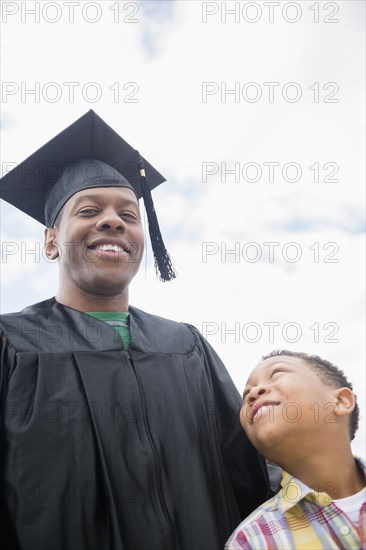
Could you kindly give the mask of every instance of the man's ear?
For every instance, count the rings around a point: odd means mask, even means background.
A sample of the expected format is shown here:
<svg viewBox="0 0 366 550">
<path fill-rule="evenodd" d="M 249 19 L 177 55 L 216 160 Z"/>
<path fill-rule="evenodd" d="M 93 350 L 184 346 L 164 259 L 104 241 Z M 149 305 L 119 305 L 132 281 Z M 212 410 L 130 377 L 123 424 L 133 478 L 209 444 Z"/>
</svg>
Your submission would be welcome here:
<svg viewBox="0 0 366 550">
<path fill-rule="evenodd" d="M 354 394 L 350 388 L 346 387 L 342 387 L 334 390 L 334 394 L 336 401 L 336 407 L 334 412 L 337 416 L 341 416 L 350 415 L 354 409 L 356 405 L 356 399 Z"/>
<path fill-rule="evenodd" d="M 57 243 L 57 232 L 59 231 L 55 228 L 45 228 L 45 236 L 44 249 L 47 257 L 51 260 L 56 260 L 59 256 L 59 251 Z"/>
</svg>

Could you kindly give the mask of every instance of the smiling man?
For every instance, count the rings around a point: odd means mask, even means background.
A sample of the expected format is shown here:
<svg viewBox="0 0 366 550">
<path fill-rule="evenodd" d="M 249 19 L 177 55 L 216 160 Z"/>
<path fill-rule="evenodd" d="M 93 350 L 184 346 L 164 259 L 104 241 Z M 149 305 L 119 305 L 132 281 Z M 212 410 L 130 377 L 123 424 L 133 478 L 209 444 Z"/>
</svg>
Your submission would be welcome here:
<svg viewBox="0 0 366 550">
<path fill-rule="evenodd" d="M 138 271 L 144 248 L 144 237 L 137 197 L 131 189 L 124 187 L 119 188 L 108 187 L 102 188 L 86 189 L 78 192 L 69 199 L 55 221 L 54 228 L 46 228 L 45 243 L 45 252 L 50 259 L 60 259 L 60 277 L 59 288 L 56 298 L 58 302 L 84 312 L 93 307 L 93 311 L 128 311 L 128 289 L 131 281 Z"/>
<path fill-rule="evenodd" d="M 270 495 L 266 464 L 239 427 L 238 414 L 242 401 L 220 359 L 195 328 L 143 312 L 129 305 L 129 286 L 140 266 L 144 242 L 138 198 L 144 197 L 156 267 L 161 280 L 171 280 L 175 275 L 159 229 L 149 189 L 163 182 L 164 178 L 91 110 L 1 180 L 1 196 L 46 226 L 45 249 L 48 257 L 59 262 L 59 287 L 56 296 L 16 313 L 1 315 L 1 505 L 2 539 L 8 541 L 7 550 L 220 550 L 235 525 Z"/>
<path fill-rule="evenodd" d="M 250 375 L 244 391 L 241 423 L 249 438 L 261 454 L 284 469 L 279 493 L 261 506 L 239 525 L 230 538 L 226 546 L 228 550 L 244 549 L 265 550 L 297 550 L 340 549 L 357 550 L 365 548 L 366 502 L 365 463 L 352 456 L 350 443 L 358 427 L 359 409 L 351 386 L 343 372 L 329 362 L 316 356 L 283 350 L 273 352 L 264 358 Z"/>
</svg>

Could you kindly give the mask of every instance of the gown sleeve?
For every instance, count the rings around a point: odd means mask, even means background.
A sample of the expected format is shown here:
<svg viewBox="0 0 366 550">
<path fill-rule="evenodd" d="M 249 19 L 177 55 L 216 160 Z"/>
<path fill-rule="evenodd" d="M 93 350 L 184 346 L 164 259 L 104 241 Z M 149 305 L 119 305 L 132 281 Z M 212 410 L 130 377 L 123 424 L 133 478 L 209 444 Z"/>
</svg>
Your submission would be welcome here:
<svg viewBox="0 0 366 550">
<path fill-rule="evenodd" d="M 4 416 L 6 413 L 6 406 L 5 402 L 8 378 L 16 360 L 16 355 L 15 351 L 8 343 L 6 335 L 0 325 L 0 530 L 1 536 L 0 541 L 6 543 L 7 550 L 18 550 L 18 545 L 16 536 L 10 518 L 6 504 L 6 493 L 7 489 L 4 478 L 4 462 L 6 443 L 4 428 Z"/>
<path fill-rule="evenodd" d="M 242 404 L 241 398 L 225 366 L 215 351 L 195 327 L 188 325 L 194 336 L 211 386 L 214 403 L 206 403 L 206 414 L 212 415 L 217 425 L 217 429 L 220 439 L 220 444 L 226 467 L 230 480 L 231 486 L 237 502 L 241 518 L 245 518 L 261 504 L 273 495 L 270 486 L 268 471 L 266 461 L 256 450 L 247 437 L 240 424 L 239 416 Z"/>
</svg>

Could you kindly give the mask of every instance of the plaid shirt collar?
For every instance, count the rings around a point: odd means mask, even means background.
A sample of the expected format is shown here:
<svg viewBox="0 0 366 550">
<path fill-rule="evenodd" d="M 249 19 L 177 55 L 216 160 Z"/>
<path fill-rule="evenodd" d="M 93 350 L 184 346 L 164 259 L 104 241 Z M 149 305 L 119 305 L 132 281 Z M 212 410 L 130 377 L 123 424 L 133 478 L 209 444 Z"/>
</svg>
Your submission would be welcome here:
<svg viewBox="0 0 366 550">
<path fill-rule="evenodd" d="M 325 507 L 331 503 L 333 499 L 325 492 L 317 492 L 312 489 L 295 477 L 284 471 L 282 475 L 281 486 L 281 490 L 270 500 L 271 510 L 278 510 L 283 513 L 295 506 L 303 499 L 316 503 L 318 506 Z M 362 458 L 354 457 L 359 467 L 364 473 L 366 480 L 366 463 Z"/>
</svg>

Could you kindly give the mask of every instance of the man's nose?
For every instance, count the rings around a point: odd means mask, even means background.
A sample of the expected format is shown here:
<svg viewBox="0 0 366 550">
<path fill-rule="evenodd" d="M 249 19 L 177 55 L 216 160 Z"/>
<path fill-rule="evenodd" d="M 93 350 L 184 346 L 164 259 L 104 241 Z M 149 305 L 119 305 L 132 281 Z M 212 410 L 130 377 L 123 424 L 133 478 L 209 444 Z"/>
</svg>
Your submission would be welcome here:
<svg viewBox="0 0 366 550">
<path fill-rule="evenodd" d="M 97 222 L 96 226 L 99 231 L 109 231 L 107 230 L 124 232 L 126 228 L 125 222 L 123 220 L 116 211 L 111 209 L 103 213 Z"/>
</svg>

